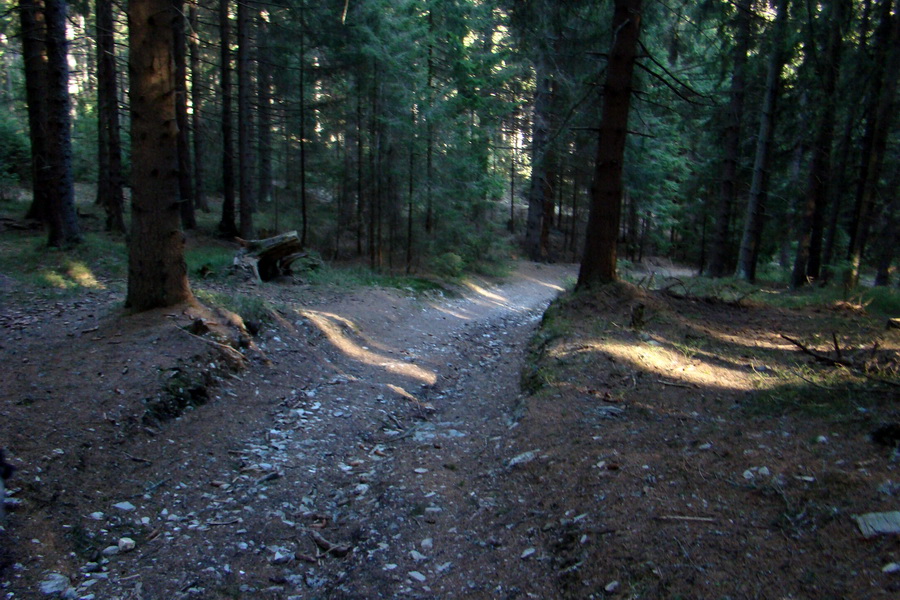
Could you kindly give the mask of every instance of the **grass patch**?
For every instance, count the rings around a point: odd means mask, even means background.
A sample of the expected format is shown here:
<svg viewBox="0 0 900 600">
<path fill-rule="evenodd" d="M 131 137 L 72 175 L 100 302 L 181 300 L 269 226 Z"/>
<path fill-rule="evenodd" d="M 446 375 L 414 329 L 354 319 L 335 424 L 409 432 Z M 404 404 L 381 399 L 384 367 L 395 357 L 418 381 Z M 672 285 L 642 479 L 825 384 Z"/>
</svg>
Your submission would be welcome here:
<svg viewBox="0 0 900 600">
<path fill-rule="evenodd" d="M 235 251 L 231 248 L 218 245 L 205 245 L 189 249 L 185 253 L 185 258 L 190 278 L 201 278 L 220 277 L 226 275 L 234 263 Z"/>
<path fill-rule="evenodd" d="M 90 290 L 100 290 L 124 284 L 127 274 L 127 252 L 124 241 L 103 233 L 88 233 L 81 244 L 65 250 L 48 248 L 43 233 L 24 236 L 9 236 L 0 241 L 0 272 L 24 284 L 47 292 L 51 295 L 65 295 Z"/>
<path fill-rule="evenodd" d="M 255 321 L 263 323 L 272 322 L 272 313 L 277 309 L 272 304 L 256 295 L 240 294 L 229 294 L 202 289 L 195 289 L 194 293 L 198 300 L 209 306 L 223 308 L 238 315 L 245 321 Z"/>
</svg>

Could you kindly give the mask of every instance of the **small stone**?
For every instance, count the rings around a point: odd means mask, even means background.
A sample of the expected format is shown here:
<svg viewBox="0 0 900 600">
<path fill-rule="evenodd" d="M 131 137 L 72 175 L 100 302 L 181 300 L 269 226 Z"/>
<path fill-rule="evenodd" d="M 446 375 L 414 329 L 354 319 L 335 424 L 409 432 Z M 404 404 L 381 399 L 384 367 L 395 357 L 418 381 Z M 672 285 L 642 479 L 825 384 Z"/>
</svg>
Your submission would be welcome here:
<svg viewBox="0 0 900 600">
<path fill-rule="evenodd" d="M 433 539 L 431 538 L 424 538 L 420 543 L 421 547 L 425 550 L 429 550 L 433 549 Z"/>
<path fill-rule="evenodd" d="M 427 560 L 427 557 L 421 553 L 415 550 L 410 551 L 410 553 L 412 559 L 418 562 L 422 561 Z"/>
<path fill-rule="evenodd" d="M 70 586 L 70 581 L 65 575 L 58 573 L 50 573 L 39 585 L 42 593 L 46 595 L 60 595 L 66 592 Z"/>
<path fill-rule="evenodd" d="M 618 581 L 612 581 L 604 587 L 604 590 L 608 593 L 612 593 L 616 591 L 620 585 Z"/>
<path fill-rule="evenodd" d="M 272 564 L 277 565 L 284 564 L 290 561 L 293 557 L 291 554 L 277 550 L 274 555 L 270 561 Z"/>
<path fill-rule="evenodd" d="M 712 448 L 712 444 L 710 443 L 704 443 L 697 448 L 700 450 L 708 450 Z"/>
<path fill-rule="evenodd" d="M 522 464 L 525 464 L 535 459 L 540 451 L 538 448 L 534 450 L 528 451 L 520 454 L 514 457 L 508 462 L 508 466 L 511 467 Z"/>
<path fill-rule="evenodd" d="M 525 559 L 536 553 L 536 549 L 534 548 L 528 548 L 522 552 L 520 556 L 520 558 Z"/>
<path fill-rule="evenodd" d="M 384 565 L 383 569 L 387 571 L 395 570 L 398 566 L 397 564 L 393 563 L 389 563 Z"/>
<path fill-rule="evenodd" d="M 122 552 L 127 552 L 132 550 L 136 547 L 136 542 L 131 538 L 127 537 L 123 537 L 118 540 L 118 549 Z"/>
<path fill-rule="evenodd" d="M 825 444 L 829 441 L 828 437 L 824 435 L 821 435 L 816 438 L 816 442 L 820 444 Z"/>
<path fill-rule="evenodd" d="M 743 477 L 747 480 L 752 480 L 756 477 L 752 470 L 748 469 L 743 472 Z"/>
<path fill-rule="evenodd" d="M 896 573 L 900 572 L 900 564 L 894 562 L 886 564 L 882 569 L 882 572 L 888 574 Z"/>
<path fill-rule="evenodd" d="M 97 512 L 94 512 L 89 515 L 91 519 L 96 520 L 102 520 L 105 516 L 104 512 L 99 511 L 95 511 Z"/>
<path fill-rule="evenodd" d="M 120 553 L 120 549 L 118 545 L 113 546 L 109 546 L 105 548 L 101 552 L 103 556 L 114 556 Z"/>
<path fill-rule="evenodd" d="M 123 501 L 113 505 L 114 508 L 124 511 L 132 511 L 136 510 L 136 506 L 127 501 Z"/>
<path fill-rule="evenodd" d="M 412 571 L 408 573 L 409 577 L 417 581 L 422 582 L 426 581 L 426 576 L 421 573 L 417 571 Z"/>
<path fill-rule="evenodd" d="M 414 472 L 418 474 L 423 474 L 428 473 L 428 469 L 424 468 L 418 468 L 414 469 Z"/>
<path fill-rule="evenodd" d="M 770 471 L 767 467 L 763 466 L 758 469 L 758 474 L 763 477 L 767 477 L 770 476 Z"/>
<path fill-rule="evenodd" d="M 446 571 L 451 567 L 452 563 L 448 561 L 437 566 L 436 572 L 441 573 Z"/>
</svg>

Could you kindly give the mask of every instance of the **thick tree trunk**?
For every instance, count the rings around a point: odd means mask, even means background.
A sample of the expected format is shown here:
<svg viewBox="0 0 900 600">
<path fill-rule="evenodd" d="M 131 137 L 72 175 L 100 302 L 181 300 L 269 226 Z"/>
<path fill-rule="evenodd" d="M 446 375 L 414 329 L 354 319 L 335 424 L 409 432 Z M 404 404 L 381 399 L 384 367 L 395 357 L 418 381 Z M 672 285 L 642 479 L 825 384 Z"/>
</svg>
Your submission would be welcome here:
<svg viewBox="0 0 900 600">
<path fill-rule="evenodd" d="M 46 222 L 50 194 L 47 175 L 47 95 L 47 70 L 46 25 L 44 17 L 44 0 L 19 0 L 19 10 L 21 23 L 24 66 L 31 152 L 31 172 L 33 199 L 25 218 Z"/>
<path fill-rule="evenodd" d="M 171 0 L 131 0 L 128 13 L 129 27 L 132 152 L 132 224 L 129 242 L 129 270 L 126 306 L 138 311 L 172 305 L 192 299 L 184 257 L 184 237 L 179 225 L 177 127 L 175 123 L 175 80 L 173 54 L 173 27 L 176 16 Z"/>
<path fill-rule="evenodd" d="M 737 175 L 740 158 L 740 134 L 744 108 L 745 86 L 745 74 L 751 34 L 752 0 L 741 0 L 737 6 L 735 47 L 733 53 L 733 66 L 729 104 L 727 110 L 727 121 L 724 133 L 724 158 L 714 226 L 710 248 L 708 274 L 712 277 L 722 277 L 728 274 L 730 227 L 737 186 Z"/>
<path fill-rule="evenodd" d="M 223 202 L 219 230 L 225 237 L 232 237 L 238 234 L 235 217 L 235 188 L 233 134 L 232 115 L 232 86 L 231 82 L 232 68 L 231 37 L 231 24 L 229 12 L 230 4 L 229 0 L 220 0 L 219 11 L 221 66 L 220 85 L 222 101 L 221 125 L 222 131 L 222 169 Z"/>
<path fill-rule="evenodd" d="M 590 212 L 583 259 L 581 265 L 577 287 L 583 289 L 617 280 L 616 262 L 623 187 L 622 179 L 624 155 L 632 90 L 632 79 L 640 31 L 642 0 L 615 0 L 613 23 L 614 39 L 609 58 L 606 81 L 603 90 L 603 106 Z"/>
<path fill-rule="evenodd" d="M 75 205 L 71 139 L 71 104 L 68 87 L 69 75 L 66 29 L 67 3 L 63 0 L 46 0 L 45 11 L 47 30 L 48 83 L 47 106 L 47 176 L 49 188 L 49 198 L 47 214 L 48 232 L 48 245 L 52 247 L 63 247 L 80 242 L 81 238 Z"/>
<path fill-rule="evenodd" d="M 835 93 L 842 48 L 842 28 L 848 6 L 844 0 L 831 0 L 826 17 L 830 18 L 830 29 L 824 58 L 817 70 L 822 82 L 822 89 L 817 103 L 821 108 L 816 137 L 812 149 L 812 161 L 810 167 L 805 203 L 799 227 L 798 246 L 791 279 L 791 286 L 796 288 L 805 284 L 809 278 L 818 278 L 821 259 L 822 232 L 831 172 L 831 152 L 833 143 L 836 107 Z M 808 41 L 814 48 L 815 39 Z"/>
<path fill-rule="evenodd" d="M 204 191 L 203 145 L 201 139 L 201 127 L 202 121 L 201 114 L 204 100 L 200 83 L 201 77 L 201 62 L 199 32 L 198 0 L 190 0 L 189 14 L 190 32 L 188 38 L 190 54 L 191 88 L 192 112 L 191 117 L 193 138 L 193 175 L 194 185 L 195 207 L 205 213 L 211 212 Z"/>
<path fill-rule="evenodd" d="M 175 64 L 176 98 L 176 121 L 178 128 L 177 146 L 178 150 L 178 175 L 182 225 L 184 229 L 195 229 L 197 225 L 195 213 L 194 194 L 192 179 L 189 132 L 189 122 L 187 110 L 187 85 L 186 20 L 184 14 L 184 0 L 172 0 L 176 16 L 173 34 L 174 38 L 173 57 Z"/>
<path fill-rule="evenodd" d="M 738 261 L 737 277 L 754 282 L 759 255 L 759 247 L 765 222 L 765 208 L 766 184 L 770 147 L 774 133 L 776 100 L 780 86 L 781 74 L 786 58 L 785 44 L 784 40 L 788 13 L 788 0 L 779 0 L 777 16 L 772 35 L 772 49 L 768 67 L 766 86 L 758 133 L 752 179 Z"/>
<path fill-rule="evenodd" d="M 254 237 L 253 212 L 255 204 L 253 187 L 252 142 L 251 136 L 252 114 L 250 103 L 252 84 L 250 60 L 250 21 L 249 8 L 246 2 L 239 0 L 237 14 L 238 59 L 238 147 L 240 194 L 240 236 L 246 239 Z"/>
<path fill-rule="evenodd" d="M 536 261 L 544 259 L 541 240 L 545 198 L 548 192 L 547 170 L 547 151 L 549 143 L 549 118 L 551 85 L 548 68 L 542 59 L 537 66 L 532 128 L 531 171 L 531 179 L 528 197 L 528 208 L 526 224 L 525 250 L 529 258 Z"/>
<path fill-rule="evenodd" d="M 97 0 L 96 5 L 97 52 L 98 114 L 98 179 L 97 202 L 106 212 L 106 231 L 125 233 L 124 212 L 124 200 L 120 130 L 118 102 L 117 70 L 115 51 L 113 8 L 112 0 Z"/>
</svg>

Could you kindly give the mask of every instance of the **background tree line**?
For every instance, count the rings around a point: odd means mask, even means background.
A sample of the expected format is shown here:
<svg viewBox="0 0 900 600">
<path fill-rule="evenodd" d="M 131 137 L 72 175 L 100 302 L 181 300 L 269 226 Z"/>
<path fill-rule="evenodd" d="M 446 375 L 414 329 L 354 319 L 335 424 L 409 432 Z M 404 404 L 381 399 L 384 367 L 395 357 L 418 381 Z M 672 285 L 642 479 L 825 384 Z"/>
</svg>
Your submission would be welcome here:
<svg viewBox="0 0 900 600">
<path fill-rule="evenodd" d="M 155 5 L 169 16 L 173 117 L 161 120 L 175 144 L 172 199 L 181 228 L 196 228 L 196 211 L 216 211 L 219 234 L 252 238 L 296 227 L 305 245 L 333 258 L 363 259 L 374 269 L 400 271 L 432 270 L 451 275 L 506 255 L 514 242 L 535 260 L 581 260 L 590 210 L 607 193 L 612 211 L 591 226 L 592 235 L 602 230 L 605 258 L 620 256 L 633 261 L 661 253 L 717 277 L 735 275 L 750 280 L 780 264 L 794 286 L 837 278 L 852 287 L 866 266 L 880 285 L 890 283 L 896 238 L 898 150 L 896 109 L 900 21 L 895 0 L 706 0 L 702 2 L 515 0 L 265 0 L 168 0 Z M 52 247 L 77 243 L 80 235 L 71 182 L 95 182 L 109 231 L 126 230 L 128 188 L 137 189 L 135 122 L 134 67 L 126 15 L 146 2 L 2 0 L 0 172 L 4 186 L 27 182 L 35 194 L 29 215 L 46 223 Z M 600 118 L 613 104 L 616 45 L 625 22 L 638 24 L 624 88 L 627 98 L 619 191 L 602 187 L 612 137 Z M 149 27 L 133 18 L 132 30 Z"/>
</svg>

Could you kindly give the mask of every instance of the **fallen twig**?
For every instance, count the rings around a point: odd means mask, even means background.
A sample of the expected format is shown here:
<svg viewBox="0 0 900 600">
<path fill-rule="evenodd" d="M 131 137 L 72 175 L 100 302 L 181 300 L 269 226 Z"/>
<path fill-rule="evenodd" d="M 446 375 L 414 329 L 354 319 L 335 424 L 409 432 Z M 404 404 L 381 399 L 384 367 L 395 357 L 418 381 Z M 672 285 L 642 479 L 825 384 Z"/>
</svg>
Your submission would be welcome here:
<svg viewBox="0 0 900 600">
<path fill-rule="evenodd" d="M 337 557 L 343 557 L 350 553 L 352 547 L 348 544 L 336 544 L 325 539 L 321 534 L 311 529 L 308 534 L 315 544 L 326 554 L 330 554 Z"/>
<path fill-rule="evenodd" d="M 708 517 L 695 517 L 691 516 L 669 515 L 663 515 L 655 517 L 656 520 L 671 521 L 703 522 L 712 523 L 716 522 L 716 519 Z"/>
<path fill-rule="evenodd" d="M 662 380 L 657 380 L 657 383 L 667 386 L 686 388 L 691 388 L 691 389 L 697 386 L 693 384 L 688 384 L 673 382 L 669 382 Z"/>
<path fill-rule="evenodd" d="M 132 455 L 126 452 L 123 452 L 125 456 L 133 461 L 148 464 L 152 464 L 152 461 L 150 460 L 135 456 Z"/>
<path fill-rule="evenodd" d="M 824 363 L 834 366 L 844 366 L 854 368 L 856 367 L 851 361 L 840 358 L 832 358 L 812 350 L 800 342 L 784 334 L 780 334 L 781 337 L 795 345 L 803 352 Z"/>
</svg>

